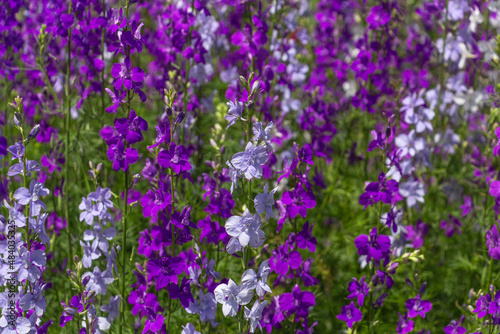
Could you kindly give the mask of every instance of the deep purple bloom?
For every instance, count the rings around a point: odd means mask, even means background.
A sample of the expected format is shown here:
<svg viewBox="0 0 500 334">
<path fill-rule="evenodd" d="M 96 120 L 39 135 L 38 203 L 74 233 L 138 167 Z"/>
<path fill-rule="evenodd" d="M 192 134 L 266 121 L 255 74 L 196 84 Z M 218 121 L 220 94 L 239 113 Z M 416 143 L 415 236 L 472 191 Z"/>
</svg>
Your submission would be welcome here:
<svg viewBox="0 0 500 334">
<path fill-rule="evenodd" d="M 467 332 L 466 328 L 460 326 L 460 322 L 456 321 L 457 320 L 452 320 L 450 324 L 443 329 L 445 334 L 464 334 Z"/>
<path fill-rule="evenodd" d="M 365 281 L 366 276 L 363 276 L 361 280 L 359 282 L 357 278 L 353 278 L 353 281 L 350 282 L 348 286 L 348 290 L 350 294 L 350 295 L 347 296 L 348 299 L 352 299 L 357 298 L 357 302 L 359 307 L 362 307 L 364 303 L 364 298 L 369 295 L 368 294 L 370 289 Z"/>
<path fill-rule="evenodd" d="M 144 80 L 145 74 L 141 68 L 137 67 L 131 68 L 131 61 L 129 57 L 126 57 L 123 63 L 117 63 L 113 64 L 111 71 L 113 78 L 117 79 L 114 84 L 114 88 L 117 90 L 121 89 L 124 85 L 127 90 L 130 90 L 132 87 L 132 82 L 141 82 Z"/>
<path fill-rule="evenodd" d="M 487 295 L 481 295 L 478 299 L 476 303 L 476 308 L 472 311 L 477 314 L 478 318 L 484 318 L 488 312 L 490 308 L 491 300 L 491 298 L 489 294 L 485 294 Z"/>
<path fill-rule="evenodd" d="M 120 103 L 126 103 L 126 99 L 127 92 L 125 91 L 117 91 L 116 93 L 112 91 L 108 88 L 105 88 L 106 92 L 108 93 L 111 98 L 112 102 L 112 105 L 106 108 L 106 112 L 111 113 L 116 113 L 120 105 Z"/>
<path fill-rule="evenodd" d="M 293 293 L 286 293 L 282 294 L 279 298 L 279 306 L 286 316 L 289 316 L 296 313 L 298 317 L 305 318 L 308 316 L 310 307 L 316 305 L 315 297 L 314 293 L 307 291 L 301 291 L 299 286 L 296 284 L 292 292 Z"/>
<path fill-rule="evenodd" d="M 355 306 L 353 302 L 352 301 L 349 305 L 343 306 L 341 310 L 341 314 L 336 316 L 338 319 L 346 322 L 349 328 L 352 328 L 353 323 L 356 322 L 360 321 L 362 318 L 362 312 L 358 309 Z"/>
<path fill-rule="evenodd" d="M 107 156 L 109 160 L 113 162 L 112 168 L 116 171 L 120 170 L 127 171 L 130 165 L 136 163 L 139 158 L 137 150 L 133 148 L 126 148 L 122 140 L 120 140 L 115 144 L 110 146 L 107 151 Z"/>
<path fill-rule="evenodd" d="M 467 196 L 465 196 L 464 199 L 464 203 L 460 208 L 462 211 L 462 216 L 466 216 L 473 207 L 473 202 L 471 197 Z"/>
<path fill-rule="evenodd" d="M 307 220 L 303 227 L 302 231 L 299 232 L 296 237 L 297 247 L 301 249 L 310 249 L 308 250 L 314 253 L 316 249 L 317 240 L 313 236 L 312 232 L 314 225 L 315 224 L 311 224 L 311 226 Z"/>
<path fill-rule="evenodd" d="M 404 315 L 399 314 L 398 312 L 399 318 L 397 324 L 396 334 L 406 334 L 411 332 L 414 328 L 414 322 L 408 318 L 408 315 L 406 311 Z"/>
<path fill-rule="evenodd" d="M 393 204 L 403 198 L 399 194 L 399 189 L 398 182 L 394 180 L 387 180 L 385 174 L 381 173 L 379 176 L 379 181 L 370 183 L 366 186 L 365 191 L 359 198 L 359 204 L 364 205 L 364 209 L 369 206 L 380 201 L 386 204 Z"/>
<path fill-rule="evenodd" d="M 430 301 L 426 300 L 421 300 L 420 294 L 419 296 L 418 294 L 415 298 L 407 300 L 405 305 L 408 310 L 408 317 L 413 318 L 419 315 L 423 318 L 425 318 L 425 314 L 430 311 L 432 307 L 432 303 Z"/>
<path fill-rule="evenodd" d="M 188 171 L 192 168 L 188 160 L 189 157 L 186 152 L 184 147 L 181 145 L 177 145 L 174 143 L 170 143 L 170 147 L 167 151 L 166 149 L 160 151 L 158 155 L 158 162 L 162 167 L 167 168 L 171 168 L 177 175 L 182 171 Z"/>
<path fill-rule="evenodd" d="M 152 217 L 156 219 L 158 212 L 166 208 L 171 204 L 171 195 L 169 191 L 168 187 L 170 186 L 163 182 L 159 182 L 158 188 L 153 190 L 149 190 L 141 199 L 141 204 L 143 207 L 143 213 L 144 217 Z"/>
<path fill-rule="evenodd" d="M 284 276 L 289 272 L 289 268 L 296 269 L 300 267 L 302 260 L 300 253 L 291 249 L 286 242 L 286 245 L 278 246 L 274 251 L 273 249 L 273 254 L 269 260 L 269 265 L 272 270 L 282 276 Z"/>
<path fill-rule="evenodd" d="M 135 111 L 131 110 L 129 118 L 125 118 L 115 119 L 114 124 L 116 130 L 128 143 L 133 144 L 142 141 L 143 139 L 142 131 L 147 131 L 148 127 L 148 123 L 142 118 L 136 115 Z"/>
<path fill-rule="evenodd" d="M 496 223 L 486 234 L 486 239 L 487 239 L 486 243 L 488 247 L 489 253 L 489 254 L 492 258 L 496 260 L 500 260 L 500 239 Z"/>
<path fill-rule="evenodd" d="M 177 257 L 171 258 L 167 257 L 163 257 L 159 259 L 153 259 L 149 261 L 147 267 L 148 275 L 148 279 L 155 282 L 157 290 L 166 287 L 169 283 L 173 283 L 177 284 L 178 280 L 177 275 L 181 274 L 185 270 L 185 265 L 181 257 Z"/>
<path fill-rule="evenodd" d="M 358 250 L 358 255 L 366 255 L 369 262 L 372 257 L 375 260 L 379 260 L 384 257 L 388 255 L 390 248 L 391 242 L 389 237 L 385 235 L 378 235 L 376 226 L 374 227 L 370 233 L 370 235 L 361 235 L 356 238 L 354 242 Z"/>
<path fill-rule="evenodd" d="M 307 209 L 313 209 L 316 205 L 316 201 L 315 197 L 313 193 L 309 191 L 305 191 L 301 185 L 299 184 L 294 190 L 283 193 L 281 200 L 282 203 L 286 205 L 287 212 L 291 218 L 295 218 L 299 213 L 304 219 L 307 214 Z"/>
<path fill-rule="evenodd" d="M 384 6 L 380 5 L 379 6 L 375 6 L 371 8 L 370 12 L 367 17 L 366 20 L 369 24 L 370 28 L 375 29 L 387 24 L 391 19 L 392 17 L 390 10 L 385 9 Z"/>
<path fill-rule="evenodd" d="M 170 283 L 167 287 L 168 292 L 171 299 L 179 299 L 184 308 L 188 308 L 190 301 L 194 303 L 194 299 L 191 292 L 190 284 L 191 280 L 184 277 L 183 278 L 179 287 L 176 283 Z"/>
</svg>

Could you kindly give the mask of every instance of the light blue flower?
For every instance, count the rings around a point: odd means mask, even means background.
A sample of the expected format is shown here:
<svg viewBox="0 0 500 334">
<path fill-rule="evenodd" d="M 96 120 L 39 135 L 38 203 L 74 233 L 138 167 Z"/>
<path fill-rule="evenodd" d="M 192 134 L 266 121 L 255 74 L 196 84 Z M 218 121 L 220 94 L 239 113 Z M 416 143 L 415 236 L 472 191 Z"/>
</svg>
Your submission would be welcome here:
<svg viewBox="0 0 500 334">
<path fill-rule="evenodd" d="M 231 164 L 237 169 L 244 173 L 245 177 L 249 180 L 253 178 L 261 178 L 263 172 L 262 165 L 266 163 L 268 158 L 268 154 L 265 147 L 261 146 L 254 146 L 250 141 L 246 146 L 244 152 L 240 152 L 235 154 L 231 160 Z"/>
</svg>

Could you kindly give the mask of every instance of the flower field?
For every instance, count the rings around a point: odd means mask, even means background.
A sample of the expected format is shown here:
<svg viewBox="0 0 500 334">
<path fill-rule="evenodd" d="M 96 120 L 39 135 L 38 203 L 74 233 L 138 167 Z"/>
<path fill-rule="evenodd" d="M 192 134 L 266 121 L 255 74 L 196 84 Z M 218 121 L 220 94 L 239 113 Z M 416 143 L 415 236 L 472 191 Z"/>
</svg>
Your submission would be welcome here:
<svg viewBox="0 0 500 334">
<path fill-rule="evenodd" d="M 0 334 L 180 333 L 185 334 L 214 333 L 487 334 L 500 333 L 500 37 L 500 0 L 32 0 L 3 0 L 0 9 Z"/>
</svg>

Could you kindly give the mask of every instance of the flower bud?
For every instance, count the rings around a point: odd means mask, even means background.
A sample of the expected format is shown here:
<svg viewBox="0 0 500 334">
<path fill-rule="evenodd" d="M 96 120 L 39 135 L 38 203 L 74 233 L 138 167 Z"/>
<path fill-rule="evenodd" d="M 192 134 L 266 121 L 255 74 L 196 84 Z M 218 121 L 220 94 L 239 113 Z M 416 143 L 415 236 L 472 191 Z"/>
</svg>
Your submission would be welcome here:
<svg viewBox="0 0 500 334">
<path fill-rule="evenodd" d="M 177 116 L 177 118 L 175 122 L 176 124 L 180 124 L 183 120 L 185 116 L 185 114 L 186 113 L 182 112 Z"/>
<path fill-rule="evenodd" d="M 100 172 L 102 169 L 102 163 L 99 163 L 96 168 L 96 172 Z"/>
<path fill-rule="evenodd" d="M 96 174 L 95 174 L 94 170 L 89 170 L 89 177 L 90 179 L 94 179 L 96 178 Z"/>
<path fill-rule="evenodd" d="M 69 307 L 67 307 L 62 311 L 66 314 L 70 316 L 75 316 L 77 314 L 77 310 L 73 308 Z"/>
<path fill-rule="evenodd" d="M 79 259 L 78 255 L 74 255 L 73 260 L 76 264 L 79 260 Z"/>
<path fill-rule="evenodd" d="M 91 275 L 87 276 L 84 278 L 83 277 L 82 284 L 84 287 L 88 284 L 88 283 L 90 280 L 90 276 Z"/>
<path fill-rule="evenodd" d="M 249 101 L 246 106 L 248 106 L 246 107 L 250 110 L 253 110 L 254 106 L 254 102 L 253 101 Z"/>
<path fill-rule="evenodd" d="M 92 161 L 89 161 L 89 167 L 92 169 L 94 169 L 94 165 Z"/>
<path fill-rule="evenodd" d="M 29 139 L 32 139 L 36 137 L 40 132 L 40 124 L 36 124 L 31 130 L 28 136 Z"/>
<path fill-rule="evenodd" d="M 21 127 L 22 125 L 23 118 L 22 117 L 18 112 L 15 112 L 14 117 L 14 122 L 16 126 Z"/>
<path fill-rule="evenodd" d="M 251 96 L 252 96 L 259 91 L 260 87 L 260 82 L 257 80 L 253 83 L 251 91 Z"/>
<path fill-rule="evenodd" d="M 166 112 L 169 118 L 170 117 L 172 116 L 172 107 L 171 109 L 168 105 L 166 108 Z"/>
</svg>

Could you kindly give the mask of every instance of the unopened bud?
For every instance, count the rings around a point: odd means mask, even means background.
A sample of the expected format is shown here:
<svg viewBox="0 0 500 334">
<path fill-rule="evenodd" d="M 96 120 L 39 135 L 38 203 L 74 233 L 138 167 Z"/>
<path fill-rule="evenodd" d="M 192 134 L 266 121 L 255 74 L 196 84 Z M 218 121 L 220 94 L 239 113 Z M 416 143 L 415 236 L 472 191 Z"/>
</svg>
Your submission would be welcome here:
<svg viewBox="0 0 500 334">
<path fill-rule="evenodd" d="M 99 163 L 96 168 L 96 171 L 99 172 L 102 170 L 102 163 Z"/>
<path fill-rule="evenodd" d="M 32 139 L 36 137 L 40 132 L 40 124 L 36 124 L 31 130 L 28 136 L 29 139 Z"/>
<path fill-rule="evenodd" d="M 166 112 L 169 117 L 173 116 L 172 115 L 172 107 L 171 109 L 168 105 L 166 108 Z"/>
<path fill-rule="evenodd" d="M 185 114 L 186 113 L 182 112 L 177 116 L 176 122 L 174 123 L 179 124 L 183 121 L 183 120 L 185 116 Z"/>
<path fill-rule="evenodd" d="M 239 76 L 240 83 L 246 88 L 247 88 L 247 83 L 246 79 L 242 76 Z"/>
<path fill-rule="evenodd" d="M 77 314 L 77 310 L 73 308 L 69 307 L 67 307 L 62 311 L 65 313 L 70 316 L 75 316 Z"/>
<path fill-rule="evenodd" d="M 137 179 L 141 178 L 141 174 L 137 173 L 138 174 L 133 175 L 133 179 Z"/>
<path fill-rule="evenodd" d="M 250 110 L 253 110 L 254 106 L 254 102 L 253 101 L 249 101 L 246 106 L 248 106 L 246 107 Z"/>
<path fill-rule="evenodd" d="M 89 161 L 89 167 L 92 169 L 94 169 L 94 165 L 92 161 Z"/>
<path fill-rule="evenodd" d="M 252 96 L 259 91 L 260 87 L 260 83 L 259 80 L 256 80 L 253 84 L 252 86 L 251 93 Z"/>
<path fill-rule="evenodd" d="M 21 127 L 22 125 L 23 118 L 22 117 L 18 112 L 15 112 L 14 117 L 14 122 L 16 126 Z"/>
<path fill-rule="evenodd" d="M 87 296 L 87 299 L 91 300 L 92 299 L 96 296 L 96 291 L 92 290 L 90 290 Z"/>
<path fill-rule="evenodd" d="M 92 170 L 89 170 L 88 175 L 89 173 L 89 177 L 90 179 L 94 179 L 96 178 L 96 174 L 95 174 L 94 170 L 90 169 Z"/>
<path fill-rule="evenodd" d="M 83 277 L 82 284 L 84 287 L 88 284 L 88 283 L 90 280 L 90 275 L 86 276 L 84 279 Z"/>
<path fill-rule="evenodd" d="M 78 255 L 74 255 L 73 260 L 76 264 L 77 263 L 79 262 L 79 258 Z"/>
</svg>

